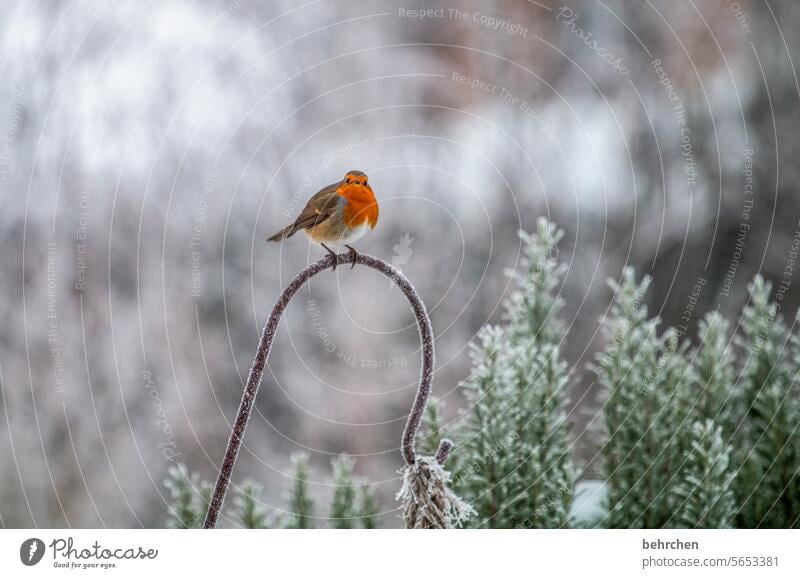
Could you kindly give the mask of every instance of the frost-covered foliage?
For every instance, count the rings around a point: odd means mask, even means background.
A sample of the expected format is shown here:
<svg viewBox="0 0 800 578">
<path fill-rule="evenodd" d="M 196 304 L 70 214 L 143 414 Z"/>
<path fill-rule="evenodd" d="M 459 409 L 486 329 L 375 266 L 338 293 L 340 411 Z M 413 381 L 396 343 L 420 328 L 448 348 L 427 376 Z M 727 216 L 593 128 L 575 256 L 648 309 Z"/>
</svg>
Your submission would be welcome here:
<svg viewBox="0 0 800 578">
<path fill-rule="evenodd" d="M 800 526 L 800 406 L 797 383 L 798 337 L 792 336 L 790 347 L 787 347 L 787 332 L 778 305 L 769 300 L 771 285 L 758 276 L 749 287 L 750 301 L 742 316 L 742 335 L 737 341 L 745 359 L 742 374 L 741 411 L 744 417 L 737 446 L 740 469 L 736 485 L 737 500 L 739 505 L 738 522 L 741 527 L 768 527 L 783 528 Z"/>
<path fill-rule="evenodd" d="M 267 520 L 267 512 L 261 500 L 263 486 L 260 484 L 251 480 L 247 480 L 240 486 L 236 488 L 233 504 L 233 509 L 236 520 L 241 527 L 249 529 L 259 529 L 268 527 Z"/>
<path fill-rule="evenodd" d="M 506 324 L 482 327 L 472 348 L 473 369 L 462 385 L 469 407 L 456 427 L 457 451 L 452 452 L 453 478 L 435 456 L 447 430 L 442 401 L 430 400 L 419 437 L 420 456 L 402 471 L 403 483 L 398 496 L 406 528 L 489 527 L 500 528 L 586 526 L 667 528 L 800 527 L 800 333 L 789 330 L 770 294 L 770 284 L 756 276 L 735 339 L 730 322 L 714 311 L 699 321 L 695 346 L 651 315 L 644 303 L 650 278 L 637 282 L 633 269 L 625 269 L 620 282 L 610 282 L 615 297 L 603 325 L 607 342 L 593 368 L 603 392 L 600 414 L 604 481 L 591 481 L 598 505 L 589 518 L 570 520 L 574 481 L 565 408 L 570 374 L 558 351 L 565 338 L 558 288 L 562 270 L 553 254 L 561 234 L 543 220 L 536 236 L 523 236 L 526 248 L 523 273 L 515 274 L 519 286 L 506 303 Z M 380 508 L 368 481 L 354 476 L 354 460 L 343 455 L 333 461 L 333 491 L 328 525 L 335 528 L 376 527 Z M 181 466 L 170 471 L 172 527 L 200 527 L 211 487 Z M 283 527 L 313 527 L 314 505 L 309 492 L 309 464 L 305 453 L 292 457 L 292 484 L 287 495 L 289 519 Z M 226 519 L 247 528 L 269 525 L 258 485 L 244 482 Z"/>
<path fill-rule="evenodd" d="M 179 464 L 168 471 L 169 476 L 164 483 L 169 491 L 171 502 L 169 506 L 170 516 L 168 526 L 172 528 L 186 529 L 193 528 L 201 528 L 205 517 L 212 489 L 212 484 L 200 478 L 199 474 L 195 473 L 190 474 L 185 464 Z"/>
<path fill-rule="evenodd" d="M 510 467 L 509 456 L 514 442 L 508 427 L 504 399 L 507 388 L 508 374 L 506 359 L 502 352 L 504 333 L 500 327 L 486 326 L 479 332 L 476 343 L 471 344 L 471 354 L 473 361 L 473 369 L 468 379 L 462 384 L 470 408 L 470 412 L 461 431 L 460 446 L 456 453 L 463 454 L 453 480 L 454 486 L 470 503 L 477 513 L 472 523 L 489 527 L 502 527 L 505 521 L 501 519 L 500 506 L 508 501 L 508 490 L 505 483 Z"/>
<path fill-rule="evenodd" d="M 308 465 L 308 455 L 302 451 L 292 455 L 292 484 L 287 497 L 289 516 L 289 522 L 286 527 L 294 529 L 307 529 L 314 527 L 314 520 L 313 516 L 314 504 L 309 492 L 308 478 L 309 474 Z"/>
<path fill-rule="evenodd" d="M 637 283 L 632 269 L 625 269 L 621 283 L 610 283 L 616 295 L 610 315 L 605 324 L 609 344 L 599 356 L 595 369 L 606 396 L 603 411 L 607 438 L 602 447 L 608 495 L 608 515 L 605 524 L 615 528 L 646 527 L 663 527 L 669 525 L 675 508 L 675 490 L 681 479 L 681 470 L 689 444 L 690 417 L 693 406 L 693 372 L 686 358 L 686 344 L 680 344 L 673 329 L 657 335 L 659 318 L 649 318 L 643 299 L 650 282 L 649 278 Z"/>
<path fill-rule="evenodd" d="M 331 527 L 338 529 L 355 529 L 359 514 L 356 501 L 356 487 L 353 475 L 354 460 L 350 457 L 342 454 L 333 461 L 333 470 L 334 474 L 333 481 L 334 492 L 329 515 Z"/>
<path fill-rule="evenodd" d="M 695 422 L 692 427 L 692 444 L 683 468 L 681 479 L 675 490 L 675 496 L 678 500 L 676 525 L 689 528 L 732 528 L 736 511 L 736 504 L 732 487 L 735 475 L 730 466 L 731 447 L 722 440 L 721 428 L 709 419 L 703 423 Z"/>
<path fill-rule="evenodd" d="M 169 476 L 164 483 L 169 490 L 171 501 L 169 507 L 170 517 L 168 523 L 168 527 L 183 529 L 202 528 L 213 488 L 213 483 L 203 480 L 197 472 L 190 473 L 183 463 L 169 469 Z M 261 500 L 262 486 L 251 480 L 245 480 L 240 486 L 236 487 L 232 510 L 228 514 L 237 526 L 247 528 L 267 528 L 266 509 Z"/>
<path fill-rule="evenodd" d="M 366 529 L 372 529 L 377 528 L 379 510 L 377 501 L 374 490 L 368 483 L 364 482 L 359 486 L 358 493 L 358 501 L 359 521 L 362 527 Z"/>
<path fill-rule="evenodd" d="M 408 465 L 403 469 L 403 484 L 396 498 L 401 502 L 402 514 L 407 529 L 439 529 L 456 528 L 464 524 L 474 513 L 473 509 L 454 493 L 450 486 L 450 473 L 442 467 L 433 456 L 418 457 L 414 464 Z"/>
<path fill-rule="evenodd" d="M 704 424 L 708 419 L 720 426 L 722 438 L 726 443 L 730 443 L 738 424 L 736 388 L 732 385 L 736 382 L 735 360 L 731 339 L 729 322 L 717 312 L 712 312 L 699 322 L 698 335 L 699 345 L 691 354 L 699 387 L 698 396 L 696 403 L 696 417 Z"/>
<path fill-rule="evenodd" d="M 359 527 L 370 529 L 377 527 L 379 510 L 375 494 L 367 479 L 354 477 L 354 469 L 355 461 L 350 456 L 342 455 L 333 460 L 333 497 L 331 503 L 329 515 L 329 523 L 332 528 L 339 529 L 351 529 Z"/>
<path fill-rule="evenodd" d="M 431 397 L 428 402 L 420 431 L 418 446 L 421 452 L 426 455 L 434 455 L 438 450 L 440 442 L 445 436 L 445 427 L 442 414 L 444 405 L 443 401 L 435 397 Z M 453 455 L 448 460 L 453 470 Z"/>
<path fill-rule="evenodd" d="M 285 516 L 268 515 L 269 508 L 262 498 L 264 492 L 261 484 L 247 478 L 235 488 L 231 508 L 224 513 L 229 525 L 251 529 L 265 528 L 306 529 L 314 527 L 314 501 L 311 496 L 309 479 L 310 473 L 308 454 L 298 451 L 291 458 L 291 483 L 285 494 Z M 378 499 L 372 486 L 367 479 L 353 477 L 354 461 L 351 457 L 343 455 L 333 460 L 333 482 L 329 526 L 333 528 L 375 528 L 379 526 L 380 509 Z M 171 495 L 169 527 L 178 528 L 199 528 L 203 526 L 213 487 L 211 483 L 202 479 L 198 473 L 190 473 L 186 466 L 182 464 L 170 469 L 170 477 L 164 482 Z"/>
<path fill-rule="evenodd" d="M 470 524 L 479 527 L 508 528 L 562 527 L 567 524 L 574 483 L 569 446 L 569 425 L 566 419 L 567 391 L 569 372 L 559 353 L 566 332 L 559 316 L 563 303 L 557 292 L 564 269 L 556 260 L 557 244 L 563 233 L 541 218 L 536 235 L 521 234 L 525 249 L 521 270 L 512 273 L 518 288 L 505 303 L 507 325 L 487 326 L 479 333 L 477 343 L 472 345 L 473 371 L 463 384 L 469 404 L 461 436 L 462 450 L 456 477 L 456 487 L 477 512 Z"/>
<path fill-rule="evenodd" d="M 533 2 L 463 2 L 499 23 L 518 23 L 553 45 L 543 49 L 503 29 L 450 17 L 420 22 L 397 18 L 397 8 L 424 8 L 432 2 L 274 1 L 9 0 L 0 11 L 0 181 L 3 409 L 0 413 L 0 512 L 4 527 L 111 527 L 162 520 L 166 511 L 147 478 L 164 479 L 173 460 L 199 460 L 198 439 L 215 448 L 228 440 L 215 407 L 232 408 L 240 400 L 231 369 L 250 366 L 253 321 L 282 281 L 309 258 L 308 245 L 297 238 L 277 249 L 254 240 L 298 211 L 309 196 L 353 168 L 377 171 L 376 192 L 391 214 L 413 218 L 381 218 L 379 231 L 358 248 L 389 257 L 399 241 L 398 260 L 424 295 L 445 297 L 436 311 L 449 351 L 456 351 L 475 334 L 469 319 L 483 319 L 493 311 L 500 269 L 518 249 L 508 224 L 552 211 L 577 235 L 569 294 L 586 294 L 580 310 L 586 329 L 604 308 L 602 291 L 586 277 L 616 276 L 624 247 L 666 287 L 675 273 L 700 269 L 709 260 L 707 292 L 724 282 L 734 242 L 746 243 L 731 299 L 748 267 L 761 266 L 775 279 L 784 271 L 783 247 L 795 234 L 800 207 L 796 173 L 798 150 L 796 65 L 800 2 L 746 2 L 732 15 L 733 2 L 696 2 L 708 27 L 681 2 L 564 2 L 581 16 L 575 26 Z M 269 364 L 305 405 L 287 403 L 281 388 L 263 388 L 257 405 L 279 411 L 285 438 L 333 439 L 341 432 L 337 420 L 306 419 L 341 403 L 341 391 L 319 387 L 295 352 L 318 351 L 318 332 L 291 327 L 293 346 L 275 350 Z M 380 320 L 382 329 L 405 326 L 403 317 L 387 316 L 387 299 L 401 298 L 383 279 L 357 273 L 344 277 L 347 306 L 327 279 L 314 290 L 340 352 L 357 352 L 375 333 L 358 320 Z M 313 361 L 317 373 L 360 392 L 380 387 L 371 371 L 355 371 L 335 355 L 323 354 Z M 593 30 L 592 40 L 624 52 L 631 83 L 569 33 Z M 440 75 L 455 70 L 535 103 L 535 112 Z M 692 157 L 674 153 L 676 122 L 669 96 L 679 97 L 690 115 Z M 626 49 L 638 37 L 678 86 L 673 94 L 654 84 L 646 52 Z M 411 350 L 416 336 L 410 331 L 371 344 L 376 359 Z M 266 436 L 250 435 L 247 448 L 270 464 L 282 463 L 281 447 Z M 742 167 L 752 160 L 756 203 L 743 207 Z M 387 477 L 399 467 L 396 454 L 372 455 L 370 465 Z M 442 385 L 454 383 L 467 372 L 459 359 L 441 368 Z M 390 426 L 375 432 L 374 447 L 391 448 L 396 432 Z M 411 364 L 394 368 L 396 383 L 413 383 L 418 369 Z M 714 229 L 698 225 L 698 207 L 713 209 Z M 796 265 L 786 302 L 798 303 L 800 284 Z M 524 69 L 539 73 L 555 90 L 542 90 Z M 678 270 L 671 253 L 674 241 L 685 241 Z M 56 315 L 60 362 L 50 357 L 55 328 Z M 273 483 L 262 479 L 268 501 L 278 498 Z M 591 338 L 591 331 L 572 338 L 581 351 Z M 248 451 L 237 467 L 259 467 Z M 154 380 L 144 388 L 139 372 L 146 367 Z M 53 396 L 61 369 L 67 386 Z M 677 186 L 690 168 L 693 186 Z M 199 383 L 213 384 L 213 393 L 200 394 Z M 172 429 L 168 439 L 155 419 Z M 452 304 L 470 301 L 467 313 Z"/>
<path fill-rule="evenodd" d="M 642 398 L 641 384 L 647 383 L 658 356 L 659 345 L 656 336 L 657 320 L 648 319 L 647 310 L 642 300 L 651 280 L 646 277 L 640 284 L 636 284 L 633 269 L 625 269 L 621 284 L 611 283 L 615 296 L 610 315 L 603 329 L 609 344 L 599 357 L 596 369 L 599 384 L 603 387 L 603 415 L 607 438 L 602 447 L 608 504 L 608 518 L 601 524 L 613 527 L 623 527 L 636 520 L 647 506 L 646 498 L 630 493 L 648 465 L 634 453 L 642 440 L 642 434 L 649 429 L 650 417 L 637 408 Z"/>
<path fill-rule="evenodd" d="M 800 402 L 795 381 L 800 353 L 800 337 L 789 333 L 776 303 L 770 301 L 770 285 L 758 275 L 749 287 L 750 300 L 741 317 L 741 332 L 735 339 L 738 349 L 732 348 L 728 322 L 717 313 L 710 313 L 699 324 L 699 345 L 690 351 L 686 342 L 680 343 L 672 328 L 657 336 L 658 318 L 649 318 L 642 301 L 649 279 L 637 285 L 632 270 L 626 270 L 620 285 L 613 284 L 615 299 L 607 325 L 609 344 L 600 356 L 596 372 L 608 395 L 603 406 L 607 438 L 603 447 L 609 510 L 605 524 L 611 527 L 797 527 L 800 514 Z"/>
</svg>

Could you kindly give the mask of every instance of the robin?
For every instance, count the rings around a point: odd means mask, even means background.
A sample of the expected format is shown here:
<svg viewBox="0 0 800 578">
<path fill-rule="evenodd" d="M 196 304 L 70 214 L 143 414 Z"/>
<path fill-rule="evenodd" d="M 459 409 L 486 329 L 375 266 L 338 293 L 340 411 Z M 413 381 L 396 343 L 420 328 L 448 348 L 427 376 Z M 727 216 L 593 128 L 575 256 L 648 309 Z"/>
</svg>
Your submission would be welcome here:
<svg viewBox="0 0 800 578">
<path fill-rule="evenodd" d="M 378 204 L 365 172 L 350 170 L 341 181 L 328 185 L 313 195 L 294 222 L 267 239 L 269 241 L 278 242 L 290 237 L 300 230 L 304 231 L 312 242 L 319 244 L 332 255 L 338 254 L 325 243 L 331 244 L 338 248 L 344 245 L 352 256 L 351 269 L 355 266 L 358 254 L 350 245 L 376 226 L 379 213 Z M 337 264 L 334 260 L 334 271 Z"/>
</svg>

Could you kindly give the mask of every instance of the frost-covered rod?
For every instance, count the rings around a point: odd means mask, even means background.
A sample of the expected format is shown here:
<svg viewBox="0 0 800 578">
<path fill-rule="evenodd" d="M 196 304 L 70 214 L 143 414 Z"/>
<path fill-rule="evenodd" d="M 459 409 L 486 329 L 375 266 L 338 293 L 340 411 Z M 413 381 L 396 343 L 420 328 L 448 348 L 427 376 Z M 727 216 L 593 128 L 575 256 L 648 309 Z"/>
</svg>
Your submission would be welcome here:
<svg viewBox="0 0 800 578">
<path fill-rule="evenodd" d="M 336 265 L 352 263 L 353 257 L 351 253 L 328 255 L 305 268 L 284 289 L 276 302 L 264 328 L 243 394 L 204 523 L 204 528 L 214 528 L 218 518 L 260 383 L 275 333 L 284 310 L 292 298 L 303 285 L 317 274 Z M 431 325 L 424 305 L 410 282 L 397 270 L 385 261 L 367 255 L 357 254 L 356 263 L 375 269 L 391 279 L 403 291 L 411 306 L 417 322 L 422 348 L 422 364 L 420 382 L 402 437 L 401 446 L 404 461 L 408 466 L 416 462 L 415 440 L 430 392 L 434 361 L 434 349 Z M 443 440 L 436 457 L 443 462 L 452 446 L 449 441 Z"/>
</svg>

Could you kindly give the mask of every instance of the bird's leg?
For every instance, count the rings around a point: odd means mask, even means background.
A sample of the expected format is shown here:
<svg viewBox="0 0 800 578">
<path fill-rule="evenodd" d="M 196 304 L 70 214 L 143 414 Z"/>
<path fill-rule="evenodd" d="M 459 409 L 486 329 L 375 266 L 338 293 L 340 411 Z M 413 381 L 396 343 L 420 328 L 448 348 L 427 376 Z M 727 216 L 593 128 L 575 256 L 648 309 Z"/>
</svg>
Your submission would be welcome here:
<svg viewBox="0 0 800 578">
<path fill-rule="evenodd" d="M 349 245 L 345 244 L 345 246 L 348 249 L 351 256 L 351 270 L 355 267 L 358 254 L 354 248 L 353 248 Z"/>
<path fill-rule="evenodd" d="M 332 250 L 326 245 L 324 243 L 320 243 L 323 248 L 331 255 L 332 255 L 334 259 L 333 266 L 332 270 L 335 271 L 337 267 L 338 261 L 338 257 L 337 253 Z"/>
</svg>

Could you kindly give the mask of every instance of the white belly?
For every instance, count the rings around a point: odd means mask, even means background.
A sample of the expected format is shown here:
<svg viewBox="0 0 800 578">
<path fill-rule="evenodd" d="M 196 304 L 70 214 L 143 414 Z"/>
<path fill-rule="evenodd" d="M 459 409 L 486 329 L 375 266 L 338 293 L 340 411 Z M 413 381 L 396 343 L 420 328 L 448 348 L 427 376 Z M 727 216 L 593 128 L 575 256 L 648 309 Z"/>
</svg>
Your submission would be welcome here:
<svg viewBox="0 0 800 578">
<path fill-rule="evenodd" d="M 353 243 L 362 237 L 371 229 L 366 221 L 364 224 L 357 227 L 346 229 L 343 234 L 333 237 L 329 235 L 318 235 L 310 229 L 306 229 L 305 232 L 311 241 L 317 244 L 323 243 L 333 249 L 339 250 L 343 245 Z"/>
<path fill-rule="evenodd" d="M 341 244 L 352 243 L 364 236 L 367 232 L 371 230 L 367 222 L 357 227 L 350 229 L 346 234 Z"/>
</svg>

